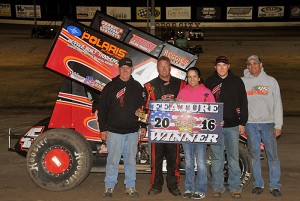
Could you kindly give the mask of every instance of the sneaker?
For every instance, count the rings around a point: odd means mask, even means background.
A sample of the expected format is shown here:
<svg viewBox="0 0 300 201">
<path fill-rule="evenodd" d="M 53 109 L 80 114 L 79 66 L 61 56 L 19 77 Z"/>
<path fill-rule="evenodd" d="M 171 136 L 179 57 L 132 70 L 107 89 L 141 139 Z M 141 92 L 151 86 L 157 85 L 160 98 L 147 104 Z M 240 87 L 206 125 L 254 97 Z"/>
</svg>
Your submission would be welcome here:
<svg viewBox="0 0 300 201">
<path fill-rule="evenodd" d="M 252 191 L 253 194 L 257 194 L 258 195 L 262 193 L 263 192 L 263 188 L 259 187 L 255 187 Z"/>
<path fill-rule="evenodd" d="M 191 198 L 192 196 L 192 192 L 188 190 L 184 192 L 186 193 L 183 194 L 183 198 Z"/>
<path fill-rule="evenodd" d="M 215 191 L 214 189 L 212 193 L 213 197 L 218 198 L 222 197 L 222 194 L 225 192 L 219 189 L 215 189 Z"/>
<path fill-rule="evenodd" d="M 177 188 L 169 189 L 169 191 L 170 193 L 175 196 L 180 196 L 181 194 L 180 190 L 176 187 Z"/>
<path fill-rule="evenodd" d="M 104 197 L 112 197 L 113 192 L 113 188 L 106 188 L 104 193 L 103 194 Z"/>
<path fill-rule="evenodd" d="M 237 190 L 232 191 L 230 192 L 232 197 L 232 198 L 236 198 L 237 199 L 241 198 L 241 192 Z"/>
<path fill-rule="evenodd" d="M 205 194 L 204 193 L 200 193 L 196 192 L 192 194 L 191 198 L 194 199 L 201 199 L 205 197 Z"/>
<path fill-rule="evenodd" d="M 126 194 L 127 194 L 131 197 L 138 197 L 139 195 L 135 188 L 131 187 L 133 188 L 126 188 L 125 193 Z"/>
<path fill-rule="evenodd" d="M 280 190 L 278 189 L 271 189 L 270 191 L 272 195 L 277 197 L 278 196 L 282 196 L 282 194 Z"/>
<path fill-rule="evenodd" d="M 153 196 L 158 194 L 162 192 L 162 190 L 161 189 L 152 188 L 148 191 L 148 195 L 150 196 Z"/>
</svg>

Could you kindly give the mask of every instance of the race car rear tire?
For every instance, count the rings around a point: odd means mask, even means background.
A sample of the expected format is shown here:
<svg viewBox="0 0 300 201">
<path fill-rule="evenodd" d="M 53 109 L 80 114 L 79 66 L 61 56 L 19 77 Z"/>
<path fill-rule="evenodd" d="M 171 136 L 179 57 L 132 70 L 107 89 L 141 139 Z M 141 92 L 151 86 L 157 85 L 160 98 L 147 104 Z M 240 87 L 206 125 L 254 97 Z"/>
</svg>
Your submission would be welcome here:
<svg viewBox="0 0 300 201">
<path fill-rule="evenodd" d="M 87 140 L 82 135 L 71 129 L 51 129 L 40 135 L 34 142 L 28 151 L 27 156 L 27 169 L 30 177 L 37 185 L 44 189 L 51 191 L 63 191 L 71 189 L 77 186 L 85 180 L 91 169 L 93 161 L 92 152 L 91 148 Z"/>
</svg>

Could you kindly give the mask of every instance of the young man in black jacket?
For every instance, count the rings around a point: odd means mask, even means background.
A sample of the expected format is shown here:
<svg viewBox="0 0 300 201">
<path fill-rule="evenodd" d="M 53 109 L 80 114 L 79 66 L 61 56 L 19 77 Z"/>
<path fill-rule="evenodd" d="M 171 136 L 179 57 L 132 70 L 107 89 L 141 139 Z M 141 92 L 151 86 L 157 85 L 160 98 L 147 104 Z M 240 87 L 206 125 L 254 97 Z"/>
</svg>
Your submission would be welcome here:
<svg viewBox="0 0 300 201">
<path fill-rule="evenodd" d="M 136 162 L 137 148 L 139 133 L 138 133 L 140 126 L 137 118 L 135 114 L 136 110 L 145 104 L 145 93 L 144 89 L 140 83 L 133 79 L 132 75 L 133 69 L 132 60 L 128 58 L 124 58 L 119 61 L 119 76 L 112 79 L 112 81 L 107 84 L 102 91 L 98 106 L 98 117 L 101 139 L 107 141 L 108 153 L 106 168 L 105 187 L 105 192 L 103 195 L 106 197 L 112 197 L 113 189 L 117 183 L 118 173 L 118 166 L 122 154 L 124 160 L 125 180 L 124 182 L 126 186 L 125 193 L 133 197 L 138 196 L 138 193 L 135 188 L 136 176 Z M 146 136 L 146 129 L 141 127 L 141 137 Z"/>
<path fill-rule="evenodd" d="M 224 144 L 226 151 L 229 170 L 228 187 L 233 198 L 240 198 L 241 194 L 240 177 L 241 173 L 239 165 L 239 135 L 244 133 L 246 124 L 248 119 L 248 106 L 247 97 L 244 84 L 240 77 L 236 76 L 229 70 L 230 66 L 229 60 L 224 56 L 220 56 L 216 58 L 215 66 L 216 72 L 205 81 L 205 86 L 209 88 L 215 96 L 216 102 L 224 102 L 223 121 L 223 130 L 224 140 L 222 144 L 215 145 L 211 145 L 212 155 L 212 188 L 214 197 L 220 197 L 225 190 L 224 185 L 224 177 L 223 173 L 224 163 Z"/>
</svg>

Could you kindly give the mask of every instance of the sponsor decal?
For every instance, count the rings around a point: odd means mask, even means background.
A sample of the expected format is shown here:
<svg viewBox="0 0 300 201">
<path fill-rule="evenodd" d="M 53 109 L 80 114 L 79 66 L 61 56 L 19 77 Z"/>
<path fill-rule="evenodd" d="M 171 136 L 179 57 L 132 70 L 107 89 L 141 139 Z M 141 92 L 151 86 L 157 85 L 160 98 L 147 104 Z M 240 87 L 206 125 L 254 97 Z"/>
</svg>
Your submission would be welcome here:
<svg viewBox="0 0 300 201">
<path fill-rule="evenodd" d="M 32 144 L 37 137 L 41 134 L 42 134 L 43 131 L 45 127 L 43 126 L 35 126 L 37 127 L 33 127 L 28 131 L 27 132 L 20 140 L 19 142 L 21 146 L 21 150 L 25 150 L 29 149 Z"/>
<path fill-rule="evenodd" d="M 33 15 L 35 14 L 34 9 L 34 5 L 15 5 L 16 11 L 16 17 L 19 18 L 32 18 L 36 17 Z M 40 5 L 36 5 L 36 16 L 37 18 L 41 18 L 41 12 Z"/>
<path fill-rule="evenodd" d="M 167 20 L 180 19 L 191 19 L 191 7 L 166 7 L 166 18 Z"/>
<path fill-rule="evenodd" d="M 100 25 L 99 31 L 104 33 L 117 39 L 120 40 L 121 36 L 122 35 L 124 31 L 123 29 L 112 24 L 104 20 L 101 21 L 101 27 Z"/>
<path fill-rule="evenodd" d="M 65 61 L 66 66 L 69 70 L 69 76 L 75 80 L 80 81 L 78 82 L 84 83 L 100 91 L 102 91 L 105 85 L 104 81 L 109 82 L 110 80 L 111 79 L 103 74 L 101 75 L 98 74 L 97 78 L 102 77 L 102 81 L 98 80 L 99 79 L 94 79 L 94 76 L 89 75 L 97 73 L 93 71 L 95 71 L 96 67 L 91 64 L 87 63 L 84 63 L 84 61 L 80 61 L 69 58 L 69 59 Z"/>
<path fill-rule="evenodd" d="M 204 8 L 202 9 L 202 13 L 206 15 L 212 15 L 216 14 L 216 10 L 213 6 L 212 8 Z"/>
<path fill-rule="evenodd" d="M 290 18 L 300 18 L 300 6 L 291 6 L 290 13 Z"/>
<path fill-rule="evenodd" d="M 196 13 L 197 15 L 197 19 L 206 20 L 214 20 L 221 19 L 221 7 L 197 7 Z"/>
<path fill-rule="evenodd" d="M 269 7 L 264 7 L 260 10 L 263 12 L 268 13 L 277 13 L 282 11 L 283 9 L 279 7 L 273 6 L 267 6 Z"/>
<path fill-rule="evenodd" d="M 131 7 L 107 7 L 106 10 L 107 10 L 107 14 L 115 18 L 125 20 L 131 20 Z"/>
<path fill-rule="evenodd" d="M 147 19 L 148 15 L 149 15 L 150 18 L 151 14 L 151 8 L 149 7 L 150 8 L 144 7 L 137 7 L 136 9 L 137 17 L 138 21 L 140 19 Z M 160 20 L 161 13 L 160 11 L 160 7 L 155 7 L 154 13 L 155 19 Z"/>
<path fill-rule="evenodd" d="M 101 8 L 100 7 L 92 6 L 76 6 L 76 15 L 77 19 L 93 19 L 93 17 L 96 11 L 99 10 L 100 12 Z"/>
<path fill-rule="evenodd" d="M 252 18 L 252 12 L 253 8 L 251 7 L 227 7 L 227 20 L 251 20 Z"/>
<path fill-rule="evenodd" d="M 7 17 L 11 17 L 11 9 L 10 4 L 0 4 L 0 16 Z"/>
<path fill-rule="evenodd" d="M 130 39 L 129 44 L 135 47 L 137 47 L 137 48 L 149 53 L 152 52 L 155 47 L 157 47 L 157 45 L 143 38 L 136 35 L 137 34 L 132 34 L 132 38 Z"/>
<path fill-rule="evenodd" d="M 167 56 L 170 60 L 172 64 L 173 63 L 177 64 L 181 66 L 186 66 L 190 63 L 189 62 L 188 58 L 184 57 L 181 57 L 181 56 L 174 53 L 166 49 L 162 54 L 163 56 Z"/>
<path fill-rule="evenodd" d="M 82 35 L 82 32 L 78 27 L 74 26 L 68 26 L 67 29 L 68 32 L 74 36 L 77 36 L 78 37 Z"/>
<path fill-rule="evenodd" d="M 173 143 L 183 142 L 190 143 L 207 143 L 211 144 L 220 143 L 222 139 L 222 135 L 218 135 L 222 132 L 221 120 L 222 122 L 223 108 L 223 103 L 199 103 L 185 102 L 183 103 L 171 101 L 151 101 L 149 107 L 151 110 L 149 124 L 150 122 L 148 136 L 150 141 L 154 142 Z"/>
<path fill-rule="evenodd" d="M 284 15 L 284 6 L 262 6 L 258 7 L 258 17 L 283 17 Z"/>
<path fill-rule="evenodd" d="M 249 14 L 251 12 L 252 8 L 233 8 L 231 7 L 228 12 L 228 14 L 233 14 L 237 15 L 244 14 Z"/>
<path fill-rule="evenodd" d="M 85 31 L 82 35 L 81 39 L 82 39 L 86 41 L 92 45 L 96 45 L 95 46 L 100 48 L 101 50 L 101 51 L 105 52 L 105 53 L 115 57 L 115 58 L 122 59 L 127 53 L 127 51 L 116 46 L 106 41 L 102 41 L 101 39 L 96 36 L 92 35 L 89 33 Z"/>
</svg>

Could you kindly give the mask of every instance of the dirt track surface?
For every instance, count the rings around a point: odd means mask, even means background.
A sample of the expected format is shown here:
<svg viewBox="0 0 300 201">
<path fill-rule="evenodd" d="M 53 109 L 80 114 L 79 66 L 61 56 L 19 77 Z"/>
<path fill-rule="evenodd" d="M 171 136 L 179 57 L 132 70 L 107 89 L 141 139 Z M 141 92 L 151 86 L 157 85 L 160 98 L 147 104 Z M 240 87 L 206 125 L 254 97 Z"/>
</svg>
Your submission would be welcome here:
<svg viewBox="0 0 300 201">
<path fill-rule="evenodd" d="M 173 197 L 167 190 L 166 185 L 164 185 L 163 192 L 156 196 L 150 198 L 147 194 L 149 187 L 149 174 L 137 174 L 137 189 L 140 194 L 139 198 L 130 198 L 124 194 L 124 174 L 119 174 L 119 183 L 117 184 L 113 198 L 105 199 L 101 196 L 104 190 L 104 173 L 91 173 L 85 181 L 77 187 L 71 190 L 63 192 L 50 192 L 42 189 L 34 184 L 31 180 L 26 169 L 25 158 L 13 152 L 7 152 L 8 138 L 8 128 L 12 128 L 12 133 L 23 133 L 33 124 L 51 114 L 50 110 L 1 110 L 0 115 L 0 159 L 0 196 L 3 201 L 78 201 L 103 200 L 156 200 L 183 200 L 183 197 Z M 299 200 L 300 162 L 298 155 L 300 151 L 300 136 L 298 132 L 300 129 L 299 121 L 300 117 L 284 117 L 284 126 L 282 136 L 278 139 L 279 147 L 279 156 L 281 161 L 282 175 L 282 189 L 283 195 L 280 200 L 296 201 Z M 247 200 L 266 201 L 275 199 L 268 191 L 268 176 L 266 160 L 262 160 L 263 172 L 266 184 L 264 193 L 258 196 L 251 194 L 252 188 L 250 183 L 244 190 L 241 200 Z M 219 200 L 212 197 L 210 188 L 207 194 L 205 200 Z M 183 193 L 184 190 L 184 175 L 181 176 L 180 188 Z M 223 200 L 233 200 L 227 191 L 223 196 Z"/>
</svg>

